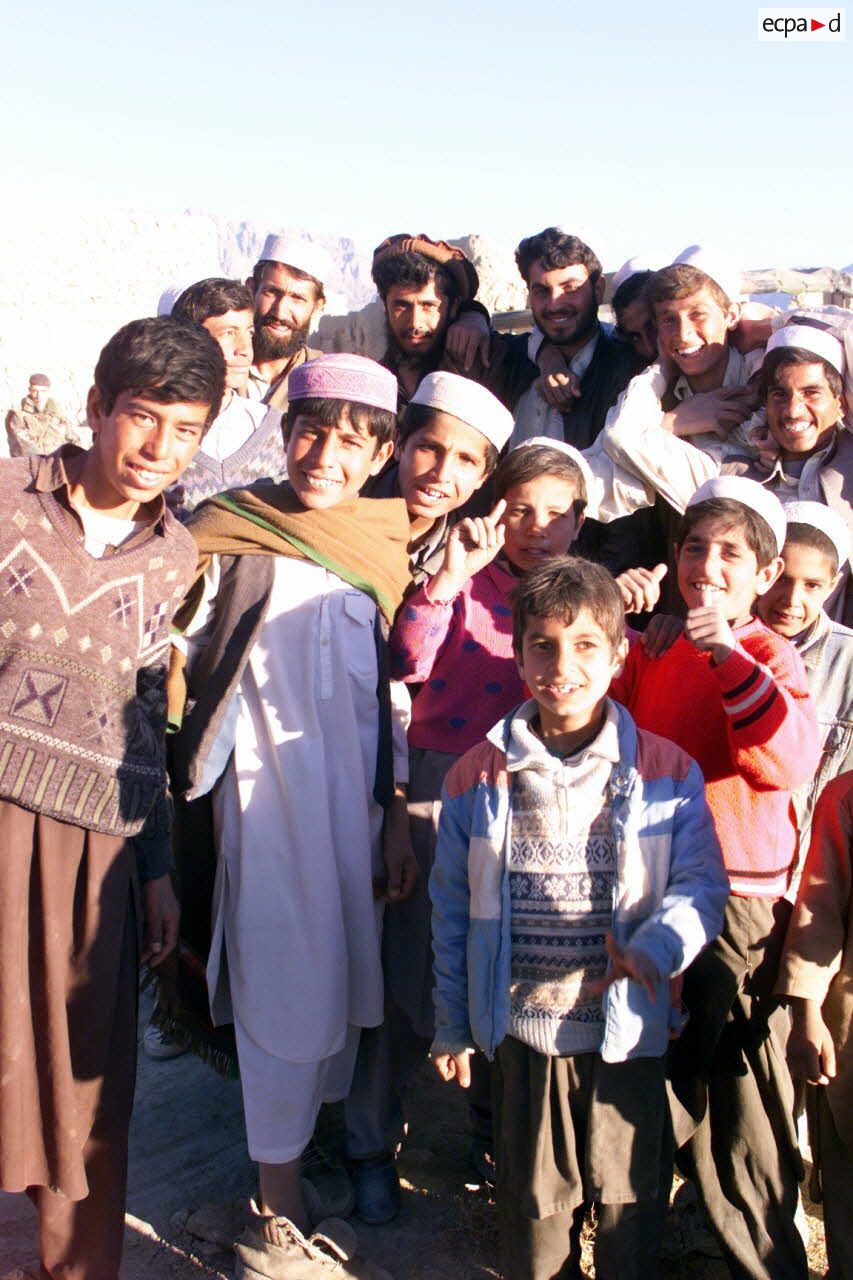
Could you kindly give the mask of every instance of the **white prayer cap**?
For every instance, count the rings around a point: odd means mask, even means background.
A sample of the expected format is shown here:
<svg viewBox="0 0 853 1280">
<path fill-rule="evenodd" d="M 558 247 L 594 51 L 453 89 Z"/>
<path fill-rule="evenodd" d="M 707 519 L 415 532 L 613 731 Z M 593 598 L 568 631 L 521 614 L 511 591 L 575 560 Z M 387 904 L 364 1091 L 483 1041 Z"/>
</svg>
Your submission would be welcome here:
<svg viewBox="0 0 853 1280">
<path fill-rule="evenodd" d="M 639 254 L 628 259 L 614 274 L 611 281 L 612 294 L 615 294 L 622 284 L 638 273 L 658 270 L 662 264 L 658 260 L 654 260 L 645 254 Z"/>
<path fill-rule="evenodd" d="M 822 503 L 811 501 L 796 501 L 785 505 L 785 512 L 788 524 L 796 523 L 807 525 L 820 531 L 832 542 L 837 554 L 839 569 L 845 564 L 850 556 L 850 531 L 846 522 L 840 514 Z"/>
<path fill-rule="evenodd" d="M 842 343 L 828 331 L 809 324 L 799 324 L 795 321 L 780 328 L 773 333 L 766 346 L 766 353 L 781 348 L 790 347 L 803 349 L 827 362 L 843 377 L 845 361 Z"/>
<path fill-rule="evenodd" d="M 742 476 L 720 475 L 703 483 L 694 493 L 687 504 L 688 508 L 710 499 L 721 498 L 734 500 L 754 511 L 765 520 L 774 535 L 778 554 L 784 545 L 787 524 L 785 511 L 778 497 L 758 482 Z"/>
<path fill-rule="evenodd" d="M 712 247 L 693 244 L 681 252 L 674 260 L 673 265 L 689 265 L 709 276 L 722 290 L 731 302 L 736 302 L 741 298 L 742 292 L 741 271 L 719 251 Z"/>
<path fill-rule="evenodd" d="M 566 442 L 545 436 L 535 436 L 524 440 L 514 447 L 513 452 L 526 447 L 535 446 L 543 446 L 557 450 L 573 460 L 579 468 L 583 476 L 588 500 L 591 501 L 595 486 L 595 481 L 592 469 L 583 454 L 577 448 Z"/>
<path fill-rule="evenodd" d="M 170 316 L 176 302 L 187 286 L 180 284 L 171 284 L 163 290 L 158 301 L 156 313 L 158 317 L 166 316 Z"/>
<path fill-rule="evenodd" d="M 480 432 L 500 451 L 507 442 L 513 430 L 514 422 L 512 415 L 494 395 L 479 383 L 471 379 L 447 371 L 434 371 L 423 378 L 410 402 L 432 408 L 450 414 Z"/>
<path fill-rule="evenodd" d="M 272 233 L 267 236 L 259 261 L 273 261 L 296 269 L 312 277 L 324 286 L 330 281 L 333 273 L 333 265 L 329 255 L 323 247 L 308 239 L 297 235 Z"/>
</svg>

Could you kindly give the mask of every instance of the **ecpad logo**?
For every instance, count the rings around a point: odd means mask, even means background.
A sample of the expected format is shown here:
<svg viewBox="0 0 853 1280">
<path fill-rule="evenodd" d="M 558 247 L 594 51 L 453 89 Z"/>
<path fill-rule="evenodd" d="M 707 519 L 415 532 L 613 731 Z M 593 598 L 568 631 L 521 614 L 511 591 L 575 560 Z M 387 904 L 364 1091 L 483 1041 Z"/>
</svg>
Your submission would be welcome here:
<svg viewBox="0 0 853 1280">
<path fill-rule="evenodd" d="M 845 37 L 845 13 L 844 9 L 759 8 L 758 13 L 758 41 L 843 41 Z"/>
</svg>

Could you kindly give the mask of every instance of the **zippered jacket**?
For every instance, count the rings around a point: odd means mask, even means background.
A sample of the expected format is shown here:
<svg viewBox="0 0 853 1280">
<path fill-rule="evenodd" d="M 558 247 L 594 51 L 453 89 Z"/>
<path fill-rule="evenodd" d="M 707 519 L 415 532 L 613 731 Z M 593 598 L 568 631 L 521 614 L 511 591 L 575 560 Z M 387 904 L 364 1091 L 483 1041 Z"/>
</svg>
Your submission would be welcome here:
<svg viewBox="0 0 853 1280">
<path fill-rule="evenodd" d="M 720 931 L 729 885 L 698 765 L 670 741 L 638 729 L 628 711 L 617 703 L 621 763 L 614 768 L 610 784 L 611 817 L 617 860 L 612 929 L 617 945 L 637 947 L 649 956 L 661 977 L 654 1001 L 638 983 L 620 978 L 605 991 L 602 1059 L 614 1062 L 666 1052 L 670 1022 L 669 978 L 681 972 Z M 458 1052 L 478 1046 L 491 1058 L 509 1026 L 511 923 L 508 866 L 512 824 L 512 774 L 525 764 L 508 754 L 513 710 L 451 768 L 444 785 L 435 863 L 430 882 L 433 911 L 436 1023 L 433 1052 Z"/>
</svg>

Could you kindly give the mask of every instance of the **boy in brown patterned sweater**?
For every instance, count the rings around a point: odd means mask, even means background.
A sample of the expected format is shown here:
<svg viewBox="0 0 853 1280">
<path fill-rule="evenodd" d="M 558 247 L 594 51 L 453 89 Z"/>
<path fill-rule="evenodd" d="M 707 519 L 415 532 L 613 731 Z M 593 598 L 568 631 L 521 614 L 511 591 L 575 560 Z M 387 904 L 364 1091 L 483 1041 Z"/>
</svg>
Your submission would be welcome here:
<svg viewBox="0 0 853 1280">
<path fill-rule="evenodd" d="M 53 455 L 0 462 L 0 1188 L 27 1192 L 38 1208 L 42 1280 L 117 1280 L 122 1246 L 128 1131 L 135 1073 L 138 922 L 143 926 L 142 963 L 159 964 L 175 944 L 178 911 L 168 874 L 171 862 L 165 803 L 165 678 L 171 618 L 195 572 L 194 540 L 167 510 L 161 495 L 192 459 L 223 398 L 225 367 L 219 345 L 201 329 L 162 317 L 131 322 L 113 336 L 100 355 L 87 407 L 95 442 L 88 452 L 68 445 Z"/>
</svg>

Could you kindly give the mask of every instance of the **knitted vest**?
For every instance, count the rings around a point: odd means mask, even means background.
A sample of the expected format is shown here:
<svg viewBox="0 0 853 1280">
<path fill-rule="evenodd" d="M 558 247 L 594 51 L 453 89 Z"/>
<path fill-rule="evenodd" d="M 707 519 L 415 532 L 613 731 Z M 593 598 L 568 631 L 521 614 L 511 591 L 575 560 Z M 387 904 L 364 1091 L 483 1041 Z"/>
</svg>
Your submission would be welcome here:
<svg viewBox="0 0 853 1280">
<path fill-rule="evenodd" d="M 100 560 L 86 554 L 74 518 L 51 492 L 37 492 L 31 483 L 41 460 L 33 457 L 0 464 L 0 797 L 23 807 L 92 830 L 123 836 L 136 835 L 165 786 L 165 680 L 171 619 L 193 577 L 197 550 L 192 536 L 167 512 L 162 528 Z"/>
<path fill-rule="evenodd" d="M 239 449 L 221 461 L 206 454 L 203 446 L 176 484 L 184 490 L 180 513 L 183 518 L 204 500 L 228 489 L 236 487 L 246 487 L 258 480 L 267 479 L 277 483 L 287 478 L 286 455 L 282 434 L 282 415 L 279 409 L 269 409 L 258 427 Z"/>
</svg>

